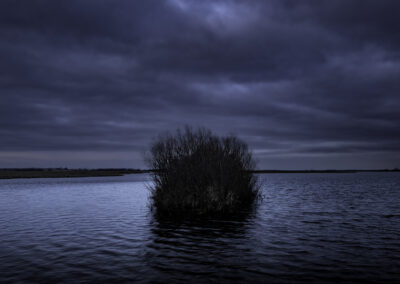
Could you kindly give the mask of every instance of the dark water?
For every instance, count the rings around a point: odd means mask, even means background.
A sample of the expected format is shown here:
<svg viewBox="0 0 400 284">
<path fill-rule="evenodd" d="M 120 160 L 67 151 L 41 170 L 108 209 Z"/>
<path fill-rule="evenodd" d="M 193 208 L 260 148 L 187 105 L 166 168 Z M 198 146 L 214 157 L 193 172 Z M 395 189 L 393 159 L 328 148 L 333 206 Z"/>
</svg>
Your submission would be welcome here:
<svg viewBox="0 0 400 284">
<path fill-rule="evenodd" d="M 400 281 L 400 175 L 395 173 L 360 173 L 356 174 L 286 174 L 264 175 L 264 199 L 254 212 L 246 212 L 228 220 L 188 221 L 179 223 L 155 220 L 149 211 L 145 184 L 146 176 L 135 175 L 120 177 L 65 179 L 28 179 L 0 181 L 0 282 L 50 282 L 54 283 L 107 282 L 190 282 L 321 283 L 340 283 Z"/>
</svg>

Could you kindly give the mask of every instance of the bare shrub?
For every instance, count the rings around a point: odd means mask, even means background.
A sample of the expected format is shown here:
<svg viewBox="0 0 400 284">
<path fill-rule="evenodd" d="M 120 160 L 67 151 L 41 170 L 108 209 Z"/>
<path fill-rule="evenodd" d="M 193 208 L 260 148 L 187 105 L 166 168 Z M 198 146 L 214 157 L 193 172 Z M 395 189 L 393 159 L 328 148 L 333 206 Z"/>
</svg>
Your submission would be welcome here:
<svg viewBox="0 0 400 284">
<path fill-rule="evenodd" d="M 173 215 L 192 214 L 196 215 L 223 214 L 228 214 L 251 206 L 259 194 L 256 178 L 251 171 L 254 170 L 255 164 L 246 144 L 234 136 L 222 137 L 217 137 L 208 130 L 202 128 L 195 130 L 187 127 L 182 131 L 178 130 L 174 135 L 168 134 L 161 136 L 152 144 L 148 161 L 149 166 L 154 170 L 152 174 L 153 182 L 151 189 L 151 196 L 153 208 L 161 215 Z"/>
</svg>

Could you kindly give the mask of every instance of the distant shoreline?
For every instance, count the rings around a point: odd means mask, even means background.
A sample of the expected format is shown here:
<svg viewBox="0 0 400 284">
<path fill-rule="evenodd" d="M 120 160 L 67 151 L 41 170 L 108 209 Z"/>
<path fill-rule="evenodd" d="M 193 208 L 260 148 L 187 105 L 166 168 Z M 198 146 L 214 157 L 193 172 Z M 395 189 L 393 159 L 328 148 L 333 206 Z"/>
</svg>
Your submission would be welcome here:
<svg viewBox="0 0 400 284">
<path fill-rule="evenodd" d="M 151 172 L 154 170 L 138 169 L 78 169 L 56 168 L 4 168 L 0 170 L 0 179 L 36 178 L 63 178 L 86 177 L 95 177 L 118 176 L 122 176 L 128 174 L 142 174 Z M 334 173 L 348 173 L 371 172 L 400 172 L 400 170 L 396 168 L 397 169 L 386 169 L 364 170 L 256 170 L 251 172 L 257 174 L 295 174 Z"/>
<path fill-rule="evenodd" d="M 259 170 L 251 171 L 254 173 L 260 173 L 258 174 L 267 173 L 269 174 L 274 173 L 349 173 L 370 172 L 400 172 L 400 170 L 396 168 L 397 169 L 382 169 L 362 170 L 357 170 L 359 169 L 351 170 Z"/>
<path fill-rule="evenodd" d="M 30 178 L 66 178 L 89 177 L 97 177 L 118 176 L 122 176 L 128 174 L 138 174 L 149 173 L 149 170 L 131 169 L 58 169 L 60 168 L 53 169 L 51 168 L 47 169 L 33 168 L 28 169 L 0 169 L 0 179 L 7 179 Z"/>
</svg>

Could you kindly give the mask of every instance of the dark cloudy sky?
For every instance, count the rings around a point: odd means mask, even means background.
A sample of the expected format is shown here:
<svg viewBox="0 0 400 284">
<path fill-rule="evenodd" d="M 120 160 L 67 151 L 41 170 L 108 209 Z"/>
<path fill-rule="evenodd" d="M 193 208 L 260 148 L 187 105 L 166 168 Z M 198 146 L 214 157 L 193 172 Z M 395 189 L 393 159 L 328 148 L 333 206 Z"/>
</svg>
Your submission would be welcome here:
<svg viewBox="0 0 400 284">
<path fill-rule="evenodd" d="M 187 125 L 208 127 L 218 134 L 236 134 L 249 144 L 259 162 L 258 167 L 270 169 L 381 168 L 400 167 L 400 1 L 370 0 L 261 1 L 153 0 L 133 1 L 111 0 L 59 0 L 1 0 L 0 5 L 0 167 L 144 167 L 141 156 L 157 133 Z"/>
</svg>

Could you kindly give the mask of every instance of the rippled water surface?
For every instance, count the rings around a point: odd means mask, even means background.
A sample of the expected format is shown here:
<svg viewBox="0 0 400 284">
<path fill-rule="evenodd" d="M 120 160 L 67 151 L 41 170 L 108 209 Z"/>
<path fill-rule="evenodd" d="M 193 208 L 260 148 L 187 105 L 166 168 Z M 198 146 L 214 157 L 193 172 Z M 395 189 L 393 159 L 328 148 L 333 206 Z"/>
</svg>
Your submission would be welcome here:
<svg viewBox="0 0 400 284">
<path fill-rule="evenodd" d="M 107 281 L 132 282 L 202 282 L 325 283 L 381 282 L 392 280 L 400 281 L 400 173 L 359 173 L 355 174 L 282 174 L 262 175 L 264 198 L 253 212 L 244 212 L 228 219 L 219 220 L 172 222 L 156 220 L 148 209 L 147 175 L 133 175 L 117 177 L 62 179 L 34 179 L 0 180 L 0 282 L 61 282 L 70 283 Z"/>
</svg>

